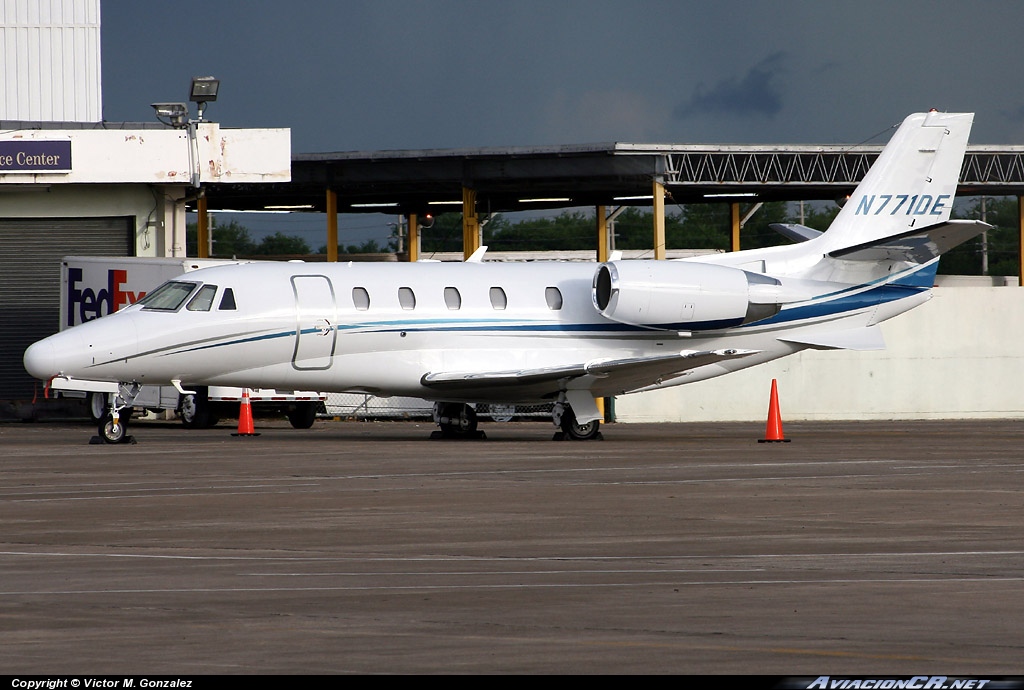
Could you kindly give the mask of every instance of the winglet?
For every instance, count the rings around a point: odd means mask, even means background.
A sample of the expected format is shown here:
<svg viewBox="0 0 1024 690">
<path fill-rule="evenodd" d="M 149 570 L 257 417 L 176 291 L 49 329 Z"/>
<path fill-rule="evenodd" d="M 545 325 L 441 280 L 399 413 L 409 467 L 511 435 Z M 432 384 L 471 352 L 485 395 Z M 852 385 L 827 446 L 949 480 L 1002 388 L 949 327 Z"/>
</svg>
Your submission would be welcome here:
<svg viewBox="0 0 1024 690">
<path fill-rule="evenodd" d="M 481 246 L 472 253 L 471 256 L 466 259 L 465 262 L 481 263 L 486 252 L 489 246 L 484 245 Z"/>
</svg>

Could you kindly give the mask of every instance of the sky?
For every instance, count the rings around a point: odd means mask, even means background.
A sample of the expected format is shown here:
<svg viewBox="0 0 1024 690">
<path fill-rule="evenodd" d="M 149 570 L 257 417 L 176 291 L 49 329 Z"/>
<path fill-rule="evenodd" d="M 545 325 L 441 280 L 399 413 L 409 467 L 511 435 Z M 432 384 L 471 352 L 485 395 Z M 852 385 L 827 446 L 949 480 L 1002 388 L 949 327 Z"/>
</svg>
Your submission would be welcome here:
<svg viewBox="0 0 1024 690">
<path fill-rule="evenodd" d="M 227 127 L 290 127 L 293 153 L 569 144 L 597 142 L 819 144 L 884 143 L 891 127 L 909 113 L 929 109 L 976 112 L 971 141 L 976 144 L 1024 144 L 1024 45 L 1020 40 L 1024 3 L 1013 0 L 855 0 L 783 0 L 763 1 L 615 0 L 178 0 L 174 3 L 101 0 L 103 118 L 110 121 L 153 121 L 151 102 L 186 101 L 191 76 L 212 75 L 221 79 L 220 96 L 205 115 Z"/>
</svg>

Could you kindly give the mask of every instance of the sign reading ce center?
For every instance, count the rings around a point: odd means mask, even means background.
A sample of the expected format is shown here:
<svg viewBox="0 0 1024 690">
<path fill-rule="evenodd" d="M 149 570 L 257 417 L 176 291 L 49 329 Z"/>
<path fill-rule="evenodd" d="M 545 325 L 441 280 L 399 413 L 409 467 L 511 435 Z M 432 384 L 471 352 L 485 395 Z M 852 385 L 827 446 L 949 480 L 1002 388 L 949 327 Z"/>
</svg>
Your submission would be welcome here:
<svg viewBox="0 0 1024 690">
<path fill-rule="evenodd" d="M 0 141 L 0 173 L 53 173 L 68 172 L 72 171 L 71 140 L 51 141 L 28 140 L 14 141 Z"/>
</svg>

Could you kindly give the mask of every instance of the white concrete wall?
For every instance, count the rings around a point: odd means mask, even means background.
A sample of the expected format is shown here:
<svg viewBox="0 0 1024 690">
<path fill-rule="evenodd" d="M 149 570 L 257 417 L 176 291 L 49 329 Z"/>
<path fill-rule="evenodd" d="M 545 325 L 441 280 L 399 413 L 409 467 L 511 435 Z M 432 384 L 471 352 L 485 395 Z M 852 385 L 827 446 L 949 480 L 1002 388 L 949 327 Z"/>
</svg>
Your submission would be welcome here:
<svg viewBox="0 0 1024 690">
<path fill-rule="evenodd" d="M 709 380 L 660 391 L 616 397 L 615 415 L 620 422 L 698 421 L 750 421 L 766 419 L 772 378 L 778 379 L 782 420 L 930 419 L 953 418 L 1024 418 L 1024 289 L 1015 287 L 935 288 L 932 301 L 881 325 L 888 348 L 881 352 L 807 351 L 770 363 Z"/>
<path fill-rule="evenodd" d="M 158 129 L 15 130 L 0 133 L 0 141 L 34 140 L 45 141 L 71 140 L 72 149 L 72 170 L 68 172 L 6 173 L 0 177 L 0 184 L 91 184 L 110 183 L 191 184 L 190 146 L 186 129 Z M 202 123 L 198 132 L 198 169 L 203 183 L 232 182 L 286 182 L 290 180 L 291 150 L 290 129 L 222 129 L 215 123 Z"/>
<path fill-rule="evenodd" d="M 234 182 L 288 182 L 291 178 L 291 146 L 289 129 L 222 129 L 215 123 L 200 124 L 191 157 L 188 131 L 180 129 L 155 129 L 15 130 L 0 133 L 0 141 L 71 141 L 71 171 L 0 174 L 0 217 L 48 217 L 136 216 L 136 252 L 138 256 L 185 256 L 185 197 L 195 194 L 191 173 L 198 172 L 201 183 Z"/>
</svg>

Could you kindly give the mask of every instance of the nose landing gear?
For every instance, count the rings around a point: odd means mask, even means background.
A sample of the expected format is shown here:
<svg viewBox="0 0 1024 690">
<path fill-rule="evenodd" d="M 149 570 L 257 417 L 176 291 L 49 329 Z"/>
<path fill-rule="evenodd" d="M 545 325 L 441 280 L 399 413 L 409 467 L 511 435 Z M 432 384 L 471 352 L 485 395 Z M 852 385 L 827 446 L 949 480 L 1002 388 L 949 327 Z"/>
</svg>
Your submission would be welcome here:
<svg viewBox="0 0 1024 690">
<path fill-rule="evenodd" d="M 108 443 L 109 444 L 128 443 L 132 444 L 136 443 L 135 438 L 127 434 L 127 424 L 132 412 L 132 405 L 141 388 L 141 384 L 121 382 L 119 386 L 119 391 L 111 404 L 110 410 L 101 417 L 98 423 L 98 435 L 90 440 L 90 444 Z"/>
</svg>

